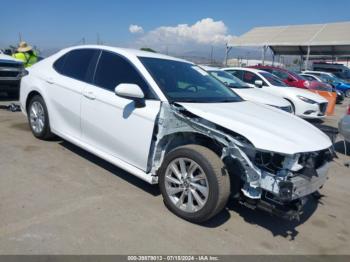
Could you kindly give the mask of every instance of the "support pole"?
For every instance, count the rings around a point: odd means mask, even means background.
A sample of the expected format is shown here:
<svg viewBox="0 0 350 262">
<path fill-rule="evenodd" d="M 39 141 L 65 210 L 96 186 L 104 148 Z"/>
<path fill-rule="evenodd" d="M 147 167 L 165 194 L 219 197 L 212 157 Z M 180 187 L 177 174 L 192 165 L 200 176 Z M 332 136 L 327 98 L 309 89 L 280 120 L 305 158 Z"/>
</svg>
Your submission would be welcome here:
<svg viewBox="0 0 350 262">
<path fill-rule="evenodd" d="M 303 68 L 304 58 L 304 57 L 301 53 L 300 58 L 300 63 L 299 64 L 300 70 L 301 72 Z"/>
<path fill-rule="evenodd" d="M 228 56 L 232 48 L 233 47 L 228 46 L 227 42 L 226 44 L 225 57 L 225 66 L 227 66 Z"/>
<path fill-rule="evenodd" d="M 267 46 L 263 46 L 262 62 L 262 65 L 266 64 L 265 63 L 266 56 Z"/>
<path fill-rule="evenodd" d="M 304 70 L 308 70 L 308 66 L 310 53 L 310 46 L 307 47 L 307 52 L 306 59 L 304 65 Z"/>
</svg>

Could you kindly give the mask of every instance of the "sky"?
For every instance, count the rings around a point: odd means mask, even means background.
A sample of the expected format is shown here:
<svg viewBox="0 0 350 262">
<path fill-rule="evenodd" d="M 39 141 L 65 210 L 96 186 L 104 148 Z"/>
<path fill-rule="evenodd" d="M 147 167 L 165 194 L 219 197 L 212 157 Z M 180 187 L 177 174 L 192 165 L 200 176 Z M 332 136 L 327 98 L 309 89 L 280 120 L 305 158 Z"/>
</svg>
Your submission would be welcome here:
<svg viewBox="0 0 350 262">
<path fill-rule="evenodd" d="M 108 45 L 128 47 L 150 47 L 162 52 L 166 50 L 170 52 L 189 52 L 210 46 L 221 47 L 229 40 L 244 33 L 257 26 L 266 26 L 350 21 L 350 0 L 302 0 L 287 1 L 279 0 L 263 0 L 237 1 L 219 0 L 215 1 L 183 0 L 170 1 L 164 0 L 149 0 L 145 1 L 129 0 L 96 0 L 46 1 L 42 0 L 32 1 L 17 0 L 19 1 L 5 1 L 1 3 L 0 27 L 0 48 L 17 44 L 21 32 L 22 39 L 42 50 L 55 49 L 82 43 L 84 38 L 86 43 L 95 43 L 99 41 Z"/>
</svg>

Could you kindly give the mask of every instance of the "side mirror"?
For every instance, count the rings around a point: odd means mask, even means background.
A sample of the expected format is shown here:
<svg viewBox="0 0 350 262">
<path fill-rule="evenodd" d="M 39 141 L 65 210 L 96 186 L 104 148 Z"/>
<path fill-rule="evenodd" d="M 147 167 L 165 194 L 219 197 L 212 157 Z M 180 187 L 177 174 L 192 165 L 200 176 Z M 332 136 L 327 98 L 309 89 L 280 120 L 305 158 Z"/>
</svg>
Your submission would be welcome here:
<svg viewBox="0 0 350 262">
<path fill-rule="evenodd" d="M 254 84 L 255 84 L 256 87 L 261 88 L 262 88 L 263 84 L 263 81 L 261 80 L 255 80 Z"/>
<path fill-rule="evenodd" d="M 144 106 L 144 94 L 140 87 L 136 84 L 124 83 L 120 84 L 115 88 L 115 94 L 120 97 L 128 99 L 134 100 L 137 107 L 141 107 Z"/>
<path fill-rule="evenodd" d="M 291 77 L 288 77 L 287 80 L 289 82 L 294 82 L 296 80 Z"/>
</svg>

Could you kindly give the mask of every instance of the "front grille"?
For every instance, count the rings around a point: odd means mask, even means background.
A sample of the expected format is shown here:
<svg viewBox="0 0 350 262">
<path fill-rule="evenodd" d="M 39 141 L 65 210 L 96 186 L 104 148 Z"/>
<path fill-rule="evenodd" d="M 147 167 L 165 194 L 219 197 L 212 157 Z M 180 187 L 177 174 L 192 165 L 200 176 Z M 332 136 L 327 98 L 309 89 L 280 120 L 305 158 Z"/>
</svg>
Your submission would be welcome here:
<svg viewBox="0 0 350 262">
<path fill-rule="evenodd" d="M 0 71 L 0 77 L 18 77 L 20 73 L 19 71 Z"/>
<path fill-rule="evenodd" d="M 21 63 L 11 62 L 0 62 L 0 67 L 15 68 L 22 68 L 23 65 Z"/>
<path fill-rule="evenodd" d="M 326 101 L 325 103 L 321 103 L 319 104 L 320 112 L 324 115 L 326 112 L 327 107 L 328 103 Z"/>
</svg>

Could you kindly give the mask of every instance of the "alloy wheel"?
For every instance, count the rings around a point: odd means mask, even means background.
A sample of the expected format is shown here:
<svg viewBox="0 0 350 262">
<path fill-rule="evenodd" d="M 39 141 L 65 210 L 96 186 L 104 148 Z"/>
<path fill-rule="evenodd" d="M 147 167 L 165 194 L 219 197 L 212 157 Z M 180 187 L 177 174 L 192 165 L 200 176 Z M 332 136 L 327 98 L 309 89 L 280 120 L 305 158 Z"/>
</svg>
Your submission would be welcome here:
<svg viewBox="0 0 350 262">
<path fill-rule="evenodd" d="M 190 159 L 186 158 L 176 158 L 169 164 L 166 170 L 165 177 L 165 188 L 168 196 L 172 202 L 175 206 L 183 211 L 191 213 L 196 212 L 203 208 L 206 203 L 208 199 L 209 191 L 209 185 L 206 174 L 200 166 L 194 161 Z"/>
<path fill-rule="evenodd" d="M 31 105 L 29 112 L 30 124 L 32 128 L 33 131 L 38 134 L 42 132 L 44 130 L 45 122 L 45 116 L 44 109 L 42 105 L 42 104 L 37 101 L 34 101 Z"/>
</svg>

